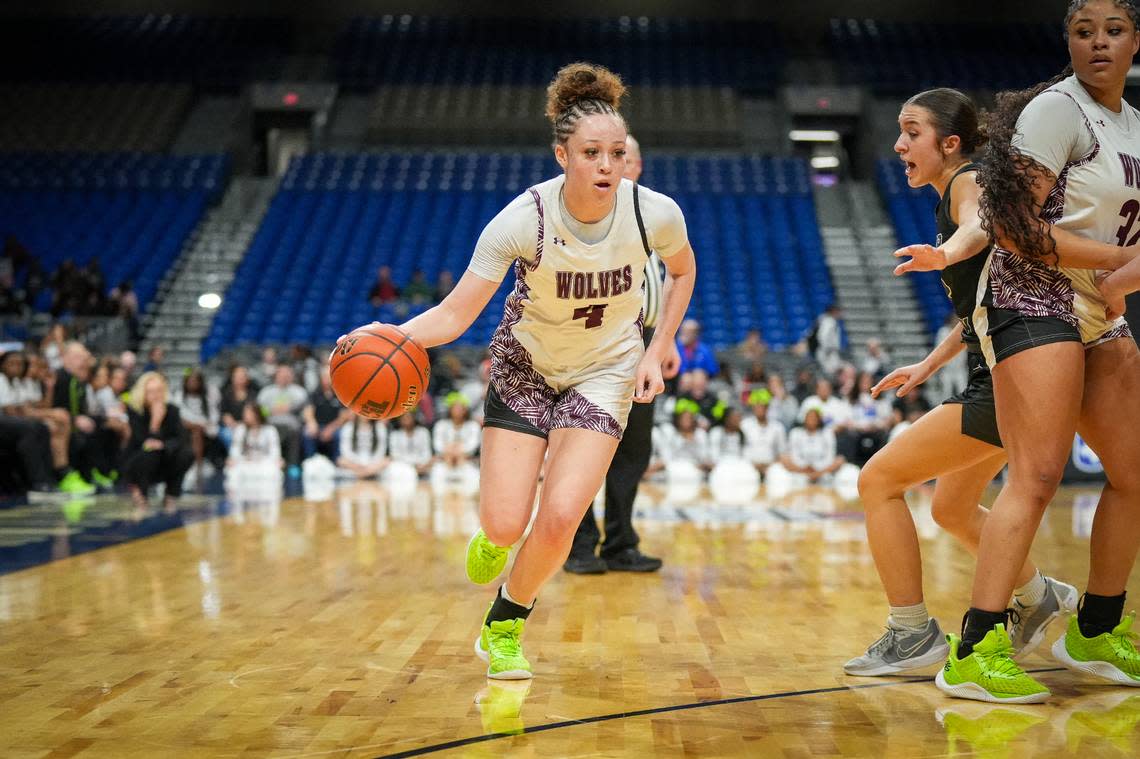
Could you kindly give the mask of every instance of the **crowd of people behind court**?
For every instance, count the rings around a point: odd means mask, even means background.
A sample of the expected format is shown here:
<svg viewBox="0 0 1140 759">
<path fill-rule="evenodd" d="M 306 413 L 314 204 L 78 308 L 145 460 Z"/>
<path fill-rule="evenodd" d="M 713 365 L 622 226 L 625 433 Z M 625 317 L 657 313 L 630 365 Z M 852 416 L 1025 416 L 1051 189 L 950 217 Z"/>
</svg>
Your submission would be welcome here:
<svg viewBox="0 0 1140 759">
<path fill-rule="evenodd" d="M 452 471 L 477 463 L 483 402 L 488 385 L 489 361 L 466 366 L 454 351 L 433 352 L 433 382 L 418 411 L 386 424 L 353 416 L 335 399 L 326 365 L 308 347 L 264 348 L 259 361 L 232 364 L 222 374 L 198 367 L 175 377 L 167 375 L 161 346 L 140 359 L 129 351 L 113 356 L 94 356 L 57 324 L 36 344 L 3 354 L 0 376 L 0 456 L 12 462 L 18 475 L 2 483 L 5 490 L 26 489 L 35 497 L 64 497 L 124 486 L 139 505 L 146 500 L 150 486 L 164 482 L 167 499 L 178 498 L 184 483 L 202 484 L 211 473 L 246 462 L 270 461 L 288 476 L 299 476 L 303 460 L 322 454 L 346 475 L 365 478 L 381 475 L 391 462 L 403 462 L 425 477 L 436 466 Z M 718 353 L 700 339 L 700 325 L 689 319 L 679 333 L 682 370 L 657 406 L 650 477 L 667 469 L 672 461 L 688 461 L 702 473 L 728 458 L 751 462 L 764 477 L 772 466 L 822 482 L 843 463 L 862 465 L 888 439 L 930 408 L 924 396 L 871 398 L 870 387 L 891 368 L 885 349 L 874 340 L 864 348 L 858 366 L 841 358 L 828 373 L 803 343 L 789 352 L 770 353 L 757 331 L 739 344 Z"/>
</svg>

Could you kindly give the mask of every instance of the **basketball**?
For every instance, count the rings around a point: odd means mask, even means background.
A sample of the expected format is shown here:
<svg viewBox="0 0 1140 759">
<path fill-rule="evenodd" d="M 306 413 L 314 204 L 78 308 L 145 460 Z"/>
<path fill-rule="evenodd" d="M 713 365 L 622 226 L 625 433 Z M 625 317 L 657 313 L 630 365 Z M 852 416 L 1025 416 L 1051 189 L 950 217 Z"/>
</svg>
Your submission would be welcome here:
<svg viewBox="0 0 1140 759">
<path fill-rule="evenodd" d="M 407 334 L 394 325 L 383 324 L 361 327 L 353 331 L 333 350 L 329 360 L 332 387 L 338 399 L 356 414 L 375 420 L 387 420 L 415 410 L 429 382 L 430 366 L 427 352 Z"/>
</svg>

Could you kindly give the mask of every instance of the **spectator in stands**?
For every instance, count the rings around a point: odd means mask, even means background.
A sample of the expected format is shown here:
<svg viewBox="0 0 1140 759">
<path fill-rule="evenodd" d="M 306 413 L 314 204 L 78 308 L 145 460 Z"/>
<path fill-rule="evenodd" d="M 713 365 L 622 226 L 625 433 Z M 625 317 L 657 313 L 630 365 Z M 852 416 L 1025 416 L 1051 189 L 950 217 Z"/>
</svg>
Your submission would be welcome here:
<svg viewBox="0 0 1140 759">
<path fill-rule="evenodd" d="M 781 422 L 769 418 L 773 399 L 772 393 L 765 388 L 752 391 L 749 398 L 752 414 L 741 421 L 741 427 L 746 443 L 746 457 L 762 475 L 766 473 L 769 466 L 779 461 L 786 449 L 786 429 Z"/>
<path fill-rule="evenodd" d="M 182 423 L 188 431 L 198 483 L 201 483 L 203 464 L 207 458 L 217 460 L 220 444 L 217 439 L 220 425 L 220 395 L 216 387 L 208 383 L 201 369 L 195 368 L 186 374 L 176 400 Z"/>
<path fill-rule="evenodd" d="M 219 431 L 219 436 L 225 447 L 229 450 L 236 429 L 242 422 L 242 410 L 247 402 L 255 401 L 259 390 L 251 381 L 248 370 L 244 366 L 235 364 L 230 369 L 227 381 L 223 388 L 220 405 L 221 421 L 222 425 Z"/>
<path fill-rule="evenodd" d="M 16 459 L 20 467 L 20 471 L 28 487 L 27 492 L 29 500 L 34 501 L 50 498 L 58 492 L 50 466 L 51 456 L 50 438 L 48 428 L 43 424 L 34 420 L 13 416 L 0 412 L 0 454 Z M 88 486 L 84 489 L 86 493 L 94 492 L 94 488 Z M 59 490 L 63 490 L 61 482 Z"/>
<path fill-rule="evenodd" d="M 439 272 L 433 297 L 436 302 L 440 302 L 454 289 L 455 283 L 454 276 L 450 270 L 444 269 Z"/>
<path fill-rule="evenodd" d="M 697 368 L 689 371 L 686 380 L 686 389 L 679 397 L 679 402 L 683 400 L 691 402 L 698 411 L 699 416 L 698 423 L 703 429 L 707 429 L 721 422 L 728 405 L 709 390 L 709 375 L 702 369 Z"/>
<path fill-rule="evenodd" d="M 267 386 L 258 393 L 257 402 L 267 413 L 269 424 L 276 429 L 282 445 L 282 455 L 287 463 L 289 476 L 298 476 L 301 451 L 301 413 L 308 400 L 308 394 L 295 382 L 292 368 L 286 365 L 279 365 L 276 370 L 273 384 Z"/>
<path fill-rule="evenodd" d="M 854 390 L 849 397 L 852 410 L 851 429 L 854 436 L 854 454 L 853 463 L 861 467 L 886 443 L 891 424 L 891 402 L 885 397 L 876 400 L 870 392 L 876 381 L 874 375 L 868 371 L 859 372 Z"/>
<path fill-rule="evenodd" d="M 433 446 L 436 454 L 445 465 L 454 469 L 473 461 L 479 448 L 480 438 L 480 427 L 470 417 L 470 400 L 457 392 L 452 392 L 446 398 L 447 416 L 436 423 L 433 430 Z"/>
<path fill-rule="evenodd" d="M 125 350 L 120 353 L 118 365 L 125 372 L 127 381 L 127 388 L 136 378 L 136 373 L 138 366 L 137 354 L 131 350 Z M 126 387 L 118 393 L 126 392 Z"/>
<path fill-rule="evenodd" d="M 696 369 L 701 369 L 710 377 L 716 376 L 719 371 L 719 367 L 711 349 L 700 341 L 700 325 L 695 319 L 686 319 L 682 324 L 678 333 L 677 343 L 681 359 L 680 373 L 684 374 Z"/>
<path fill-rule="evenodd" d="M 689 400 L 678 400 L 674 412 L 673 423 L 659 425 L 654 429 L 653 436 L 654 459 L 647 471 L 648 476 L 668 467 L 671 463 L 679 461 L 688 461 L 703 471 L 710 469 L 708 433 L 699 427 L 697 421 L 699 412 Z"/>
<path fill-rule="evenodd" d="M 815 393 L 817 382 L 817 378 L 814 370 L 811 365 L 805 364 L 798 369 L 796 375 L 795 383 L 793 387 L 792 394 L 797 403 L 801 404 L 809 397 Z M 797 407 L 797 421 L 798 419 L 798 409 Z"/>
<path fill-rule="evenodd" d="M 947 398 L 958 394 L 964 391 L 968 384 L 969 378 L 969 372 L 967 358 L 969 351 L 960 351 L 955 356 L 945 363 L 932 380 L 938 383 L 938 397 Z M 960 322 L 955 312 L 951 311 L 942 327 L 938 330 L 934 345 L 940 345 L 946 339 L 950 332 L 954 331 L 959 327 Z"/>
<path fill-rule="evenodd" d="M 154 345 L 149 350 L 147 356 L 148 360 L 143 367 L 143 372 L 157 372 L 161 373 L 164 369 L 163 365 L 165 360 L 165 348 L 161 345 Z"/>
<path fill-rule="evenodd" d="M 890 365 L 891 361 L 889 354 L 884 348 L 881 341 L 873 337 L 867 340 L 866 353 L 861 366 L 862 371 L 871 375 L 875 382 L 884 376 Z"/>
<path fill-rule="evenodd" d="M 15 291 L 13 274 L 10 267 L 6 267 L 0 271 L 0 315 L 17 315 L 23 312 L 23 304 Z"/>
<path fill-rule="evenodd" d="M 88 387 L 88 407 L 94 418 L 101 420 L 103 425 L 114 432 L 120 447 L 124 447 L 130 439 L 129 419 L 126 406 L 111 387 L 111 367 L 107 361 L 102 361 L 93 369 Z"/>
<path fill-rule="evenodd" d="M 807 398 L 801 403 L 799 413 L 799 422 L 804 422 L 809 411 L 816 408 L 822 416 L 824 426 L 832 428 L 838 425 L 844 427 L 849 425 L 852 412 L 850 404 L 844 399 L 835 395 L 832 383 L 826 379 L 817 379 L 815 387 L 815 393 Z"/>
<path fill-rule="evenodd" d="M 453 351 L 444 350 L 440 351 L 428 352 L 431 359 L 431 385 L 434 394 L 438 397 L 445 397 L 449 393 L 457 391 L 466 373 L 462 364 L 459 359 Z"/>
<path fill-rule="evenodd" d="M 400 292 L 394 283 L 391 278 L 391 269 L 387 266 L 383 266 L 378 269 L 377 280 L 369 292 L 368 297 L 369 302 L 374 306 L 380 306 L 397 300 L 400 296 Z"/>
<path fill-rule="evenodd" d="M 133 289 L 133 283 L 129 280 L 125 280 L 111 291 L 108 301 L 107 313 L 112 316 L 117 316 L 125 320 L 131 346 L 137 345 L 140 336 L 138 314 L 138 303 L 137 296 Z"/>
<path fill-rule="evenodd" d="M 227 468 L 242 463 L 247 463 L 268 461 L 279 467 L 282 465 L 282 445 L 277 429 L 266 421 L 266 415 L 258 403 L 248 399 L 242 406 L 240 412 L 240 422 L 235 428 L 227 462 Z"/>
<path fill-rule="evenodd" d="M 427 429 L 419 423 L 417 414 L 413 412 L 404 414 L 397 419 L 397 428 L 389 433 L 389 457 L 391 461 L 405 463 L 414 467 L 418 475 L 423 476 L 428 472 L 434 460 L 431 436 Z"/>
<path fill-rule="evenodd" d="M 53 491 L 57 479 L 63 492 L 84 494 L 94 491 L 69 466 L 68 450 L 70 431 L 70 417 L 65 410 L 44 407 L 41 387 L 38 381 L 29 376 L 29 363 L 23 353 L 14 350 L 0 357 L 0 415 L 43 426 L 49 445 L 49 455 L 43 462 L 50 461 L 55 472 L 46 481 L 37 466 L 29 472 L 34 490 L 50 479 Z M 29 430 L 11 420 L 5 429 L 21 438 L 25 444 L 39 450 L 40 431 Z"/>
<path fill-rule="evenodd" d="M 715 427 L 708 434 L 709 456 L 709 462 L 712 466 L 726 459 L 747 460 L 747 440 L 742 429 L 742 413 L 734 407 L 727 407 L 724 412 L 722 424 Z"/>
<path fill-rule="evenodd" d="M 337 466 L 349 472 L 358 478 L 363 479 L 377 477 L 390 462 L 386 454 L 388 447 L 388 429 L 385 423 L 353 415 L 352 420 L 342 426 L 339 431 L 339 454 L 336 460 Z"/>
<path fill-rule="evenodd" d="M 58 371 L 62 366 L 62 353 L 63 347 L 67 340 L 66 328 L 60 323 L 56 322 L 51 327 L 41 343 L 40 351 L 52 371 Z"/>
<path fill-rule="evenodd" d="M 478 376 L 462 384 L 459 388 L 459 392 L 471 401 L 472 418 L 482 425 L 484 403 L 489 388 L 491 365 L 490 358 L 484 358 L 478 365 Z"/>
<path fill-rule="evenodd" d="M 262 352 L 262 358 L 261 363 L 252 370 L 252 380 L 259 387 L 265 387 L 273 383 L 279 365 L 277 352 L 275 348 L 271 347 L 266 347 Z"/>
<path fill-rule="evenodd" d="M 51 402 L 52 407 L 67 410 L 71 420 L 71 431 L 69 445 L 69 459 L 72 465 L 85 480 L 103 487 L 113 486 L 118 441 L 116 434 L 97 419 L 89 407 L 87 393 L 87 382 L 90 376 L 92 356 L 80 342 L 71 341 L 66 343 L 61 354 L 62 368 L 56 373 Z"/>
<path fill-rule="evenodd" d="M 837 371 L 840 363 L 840 354 L 842 346 L 842 328 L 840 323 L 842 312 L 838 305 L 833 304 L 818 318 L 815 329 L 809 341 L 809 345 L 817 362 L 825 374 L 832 375 Z"/>
<path fill-rule="evenodd" d="M 757 365 L 763 366 L 768 350 L 768 346 L 763 340 L 759 329 L 753 329 L 748 331 L 744 339 L 735 346 L 733 357 L 738 367 L 753 367 Z"/>
<path fill-rule="evenodd" d="M 845 462 L 844 458 L 837 453 L 836 440 L 832 431 L 824 426 L 824 417 L 820 408 L 813 407 L 806 410 L 803 427 L 794 428 L 789 434 L 787 451 L 781 459 L 781 463 L 790 473 L 805 475 L 810 483 L 817 483 L 825 477 L 837 471 Z"/>
<path fill-rule="evenodd" d="M 422 270 L 417 270 L 413 272 L 411 280 L 403 290 L 403 296 L 405 300 L 416 304 L 429 302 L 433 298 L 434 292 L 430 284 L 427 282 L 426 275 Z"/>
<path fill-rule="evenodd" d="M 129 397 L 128 389 L 131 385 L 132 379 L 131 373 L 124 366 L 120 365 L 112 367 L 109 380 L 109 386 L 117 399 L 124 404 Z"/>
<path fill-rule="evenodd" d="M 92 258 L 82 272 L 82 276 L 85 280 L 85 299 L 81 307 L 81 313 L 88 315 L 97 315 L 105 313 L 105 296 L 106 288 L 104 275 L 98 258 Z"/>
<path fill-rule="evenodd" d="M 766 388 L 771 395 L 768 414 L 772 421 L 779 422 L 786 430 L 797 424 L 799 409 L 799 403 L 795 397 L 788 393 L 783 377 L 777 373 L 773 373 L 768 376 Z"/>
<path fill-rule="evenodd" d="M 336 463 L 338 456 L 339 430 L 356 416 L 341 404 L 332 389 L 329 369 L 326 365 L 321 367 L 319 374 L 319 387 L 309 395 L 309 401 L 302 411 L 305 431 L 304 445 L 306 458 L 318 453 Z"/>
<path fill-rule="evenodd" d="M 50 280 L 53 290 L 51 311 L 52 315 L 58 317 L 64 314 L 80 314 L 81 305 L 86 301 L 88 284 L 86 279 L 76 266 L 74 261 L 70 258 L 63 261 Z"/>
<path fill-rule="evenodd" d="M 290 363 L 293 368 L 295 377 L 307 393 L 312 393 L 320 387 L 320 378 L 321 364 L 314 357 L 311 349 L 305 345 L 294 344 L 290 352 Z"/>
<path fill-rule="evenodd" d="M 131 390 L 129 408 L 131 434 L 130 443 L 124 466 L 124 477 L 135 505 L 141 508 L 147 507 L 147 494 L 151 484 L 162 481 L 165 485 L 164 506 L 171 509 L 182 493 L 182 480 L 193 462 L 193 456 L 185 442 L 186 433 L 177 406 L 170 403 L 167 381 L 158 372 L 145 372 Z"/>
</svg>

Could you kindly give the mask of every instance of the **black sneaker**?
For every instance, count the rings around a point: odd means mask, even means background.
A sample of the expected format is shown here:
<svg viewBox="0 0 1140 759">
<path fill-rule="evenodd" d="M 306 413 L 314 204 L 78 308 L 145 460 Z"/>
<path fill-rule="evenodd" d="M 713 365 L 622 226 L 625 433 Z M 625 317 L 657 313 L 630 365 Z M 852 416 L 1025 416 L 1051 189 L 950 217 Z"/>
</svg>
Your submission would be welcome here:
<svg viewBox="0 0 1140 759">
<path fill-rule="evenodd" d="M 624 550 L 612 557 L 604 558 L 604 565 L 611 571 L 648 572 L 656 571 L 662 567 L 662 559 L 643 555 L 635 546 Z"/>
<path fill-rule="evenodd" d="M 577 574 L 601 574 L 605 573 L 607 569 L 607 563 L 594 554 L 571 554 L 566 561 L 563 568 L 567 572 Z"/>
</svg>

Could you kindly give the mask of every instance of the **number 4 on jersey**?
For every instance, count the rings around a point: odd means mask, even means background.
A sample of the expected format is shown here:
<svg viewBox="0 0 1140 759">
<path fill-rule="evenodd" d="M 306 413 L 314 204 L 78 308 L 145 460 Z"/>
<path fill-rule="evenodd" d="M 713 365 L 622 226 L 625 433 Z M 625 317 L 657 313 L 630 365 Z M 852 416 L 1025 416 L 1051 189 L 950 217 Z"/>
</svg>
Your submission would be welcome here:
<svg viewBox="0 0 1140 759">
<path fill-rule="evenodd" d="M 601 326 L 603 321 L 604 312 L 609 304 L 596 304 L 588 306 L 579 307 L 574 310 L 573 315 L 573 320 L 585 319 L 584 328 L 589 329 Z"/>
</svg>

